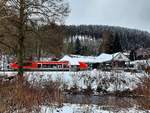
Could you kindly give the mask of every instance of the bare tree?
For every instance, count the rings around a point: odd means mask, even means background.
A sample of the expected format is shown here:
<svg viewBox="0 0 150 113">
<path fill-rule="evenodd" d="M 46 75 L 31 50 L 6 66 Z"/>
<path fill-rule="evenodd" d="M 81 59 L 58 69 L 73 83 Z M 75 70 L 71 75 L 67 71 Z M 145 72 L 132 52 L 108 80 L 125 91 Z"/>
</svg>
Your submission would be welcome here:
<svg viewBox="0 0 150 113">
<path fill-rule="evenodd" d="M 0 23 L 3 23 L 4 28 L 10 29 L 5 31 L 12 32 L 9 34 L 14 36 L 10 38 L 16 37 L 12 40 L 15 40 L 16 44 L 17 58 L 18 65 L 19 63 L 18 75 L 23 76 L 23 72 L 24 50 L 24 42 L 27 37 L 27 33 L 33 31 L 34 34 L 36 30 L 36 29 L 39 24 L 49 24 L 53 22 L 58 23 L 62 23 L 66 16 L 68 16 L 69 11 L 69 7 L 67 2 L 64 0 L 1 0 L 0 5 L 0 11 L 3 11 L 2 15 L 0 19 Z M 15 32 L 12 33 L 13 28 L 15 28 Z M 32 27 L 32 29 L 29 28 Z"/>
</svg>

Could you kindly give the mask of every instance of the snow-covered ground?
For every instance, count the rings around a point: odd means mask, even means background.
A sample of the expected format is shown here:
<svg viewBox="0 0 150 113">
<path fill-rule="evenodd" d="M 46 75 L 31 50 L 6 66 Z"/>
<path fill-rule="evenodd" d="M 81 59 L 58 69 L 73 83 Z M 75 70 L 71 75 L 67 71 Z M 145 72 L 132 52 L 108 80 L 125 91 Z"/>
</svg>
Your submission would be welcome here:
<svg viewBox="0 0 150 113">
<path fill-rule="evenodd" d="M 73 72 L 42 72 L 36 73 L 38 72 L 29 73 L 31 72 L 26 73 L 26 76 L 28 76 L 28 81 L 35 81 L 41 84 L 49 81 L 50 80 L 54 81 L 58 81 L 61 83 L 61 87 L 62 89 L 64 85 L 67 86 L 67 89 L 71 89 L 70 88 L 75 86 L 75 85 L 80 89 L 78 90 L 85 89 L 89 86 L 95 91 L 96 91 L 97 87 L 99 87 L 104 90 L 111 92 L 118 90 L 122 91 L 128 89 L 132 90 L 138 86 L 136 85 L 140 83 L 140 79 L 145 76 L 149 76 L 147 74 L 143 73 L 139 73 L 121 72 L 106 72 L 94 70 L 93 71 L 89 71 Z"/>
<path fill-rule="evenodd" d="M 25 75 L 26 76 L 28 81 L 32 83 L 42 84 L 46 84 L 44 83 L 53 80 L 51 81 L 56 81 L 61 83 L 61 88 L 65 88 L 69 89 L 75 86 L 75 85 L 77 86 L 79 90 L 88 88 L 87 87 L 87 86 L 91 86 L 91 87 L 95 92 L 98 87 L 103 90 L 110 92 L 112 92 L 118 90 L 123 91 L 128 89 L 132 90 L 137 87 L 137 84 L 139 84 L 142 77 L 146 76 L 150 76 L 149 75 L 143 72 L 144 73 L 134 73 L 121 71 L 117 71 L 107 72 L 97 70 L 93 70 L 91 71 L 87 71 L 69 72 L 60 72 L 62 71 L 54 72 L 26 72 Z M 16 74 L 16 72 L 0 72 L 0 75 L 5 75 L 12 76 Z"/>
<path fill-rule="evenodd" d="M 110 108 L 107 109 L 107 106 L 103 106 L 91 105 L 87 105 L 71 104 L 64 104 L 63 106 L 58 108 L 54 106 L 53 107 L 49 107 L 43 106 L 41 110 L 41 113 L 150 113 L 150 110 L 139 110 L 135 108 L 137 107 L 129 108 L 115 108 L 115 109 L 110 107 Z"/>
</svg>

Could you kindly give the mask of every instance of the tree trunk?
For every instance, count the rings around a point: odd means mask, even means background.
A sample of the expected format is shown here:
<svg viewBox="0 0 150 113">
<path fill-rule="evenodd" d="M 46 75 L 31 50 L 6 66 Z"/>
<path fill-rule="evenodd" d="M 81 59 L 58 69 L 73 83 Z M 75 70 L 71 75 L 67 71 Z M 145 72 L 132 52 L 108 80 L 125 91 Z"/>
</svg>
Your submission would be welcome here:
<svg viewBox="0 0 150 113">
<path fill-rule="evenodd" d="M 20 10 L 19 14 L 20 12 L 19 16 L 20 14 L 19 19 L 19 32 L 18 43 L 18 47 L 17 60 L 19 67 L 18 69 L 18 73 L 19 77 L 23 78 L 23 72 L 24 74 L 23 69 L 23 62 L 24 58 L 23 54 L 24 48 L 24 40 L 25 36 L 24 31 L 25 33 L 24 29 L 25 30 L 24 28 L 25 20 L 24 21 L 25 17 L 24 11 L 25 9 L 25 0 L 20 0 Z"/>
<path fill-rule="evenodd" d="M 36 52 L 37 60 L 40 61 L 41 55 L 41 45 L 38 40 L 37 43 Z"/>
<path fill-rule="evenodd" d="M 17 61 L 19 66 L 18 71 L 18 75 L 21 77 L 23 77 L 23 59 L 24 61 L 23 54 L 24 47 L 23 44 L 23 38 L 21 38 L 20 40 L 19 38 L 18 44 L 18 48 Z"/>
<path fill-rule="evenodd" d="M 39 48 L 38 55 L 38 61 L 40 61 L 41 57 L 41 48 Z"/>
</svg>

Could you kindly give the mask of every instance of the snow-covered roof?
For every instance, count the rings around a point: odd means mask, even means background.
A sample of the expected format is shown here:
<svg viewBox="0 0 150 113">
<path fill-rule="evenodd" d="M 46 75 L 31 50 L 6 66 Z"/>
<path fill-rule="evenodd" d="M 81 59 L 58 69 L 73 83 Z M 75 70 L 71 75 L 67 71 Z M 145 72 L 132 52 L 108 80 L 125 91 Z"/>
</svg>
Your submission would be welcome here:
<svg viewBox="0 0 150 113">
<path fill-rule="evenodd" d="M 113 60 L 116 61 L 130 61 L 127 56 L 126 57 L 123 53 L 120 52 L 112 54 Z"/>
<path fill-rule="evenodd" d="M 93 63 L 96 63 L 96 57 L 92 56 L 87 56 L 75 55 L 71 55 L 71 57 L 79 62 Z"/>
<path fill-rule="evenodd" d="M 101 54 L 97 57 L 96 58 L 97 62 L 99 63 L 106 62 L 114 60 L 119 61 L 131 61 L 127 58 L 128 57 L 123 54 L 124 53 L 119 52 L 118 53 L 110 54 L 103 53 Z"/>
<path fill-rule="evenodd" d="M 148 60 L 136 60 L 129 63 L 131 64 L 141 64 L 150 66 L 150 59 Z"/>
<path fill-rule="evenodd" d="M 110 54 L 103 53 L 101 54 L 97 57 L 96 58 L 97 63 L 100 63 L 110 61 L 112 60 L 112 55 Z"/>
<path fill-rule="evenodd" d="M 122 53 L 126 56 L 129 56 L 130 54 L 130 52 L 124 52 Z"/>
<path fill-rule="evenodd" d="M 70 65 L 79 65 L 79 63 L 76 59 L 69 57 L 71 56 L 66 55 L 61 59 L 58 61 L 68 61 Z"/>
<path fill-rule="evenodd" d="M 62 61 L 67 61 L 71 64 L 69 65 L 79 65 L 79 62 L 92 63 L 99 63 L 108 62 L 113 60 L 122 61 L 129 61 L 129 59 L 123 54 L 119 52 L 120 53 L 110 54 L 103 53 L 98 56 L 88 56 L 74 55 L 69 55 L 71 56 L 66 55 L 61 59 L 59 60 Z"/>
<path fill-rule="evenodd" d="M 41 56 L 40 61 L 51 61 L 53 59 L 50 57 L 42 57 Z"/>
</svg>

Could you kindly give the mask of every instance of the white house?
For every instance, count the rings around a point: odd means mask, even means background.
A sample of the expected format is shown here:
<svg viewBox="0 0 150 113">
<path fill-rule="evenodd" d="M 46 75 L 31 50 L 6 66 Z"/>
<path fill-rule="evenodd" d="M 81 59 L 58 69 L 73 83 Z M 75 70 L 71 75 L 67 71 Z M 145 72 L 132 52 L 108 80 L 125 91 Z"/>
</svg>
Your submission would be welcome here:
<svg viewBox="0 0 150 113">
<path fill-rule="evenodd" d="M 117 52 L 119 53 L 112 54 L 112 60 L 115 61 L 119 61 L 122 62 L 120 61 L 129 62 L 130 61 L 128 57 L 122 53 L 121 52 Z"/>
<path fill-rule="evenodd" d="M 73 55 L 69 55 L 71 56 L 66 55 L 61 59 L 58 61 L 68 61 L 71 66 L 77 66 L 81 64 L 78 62 L 83 62 L 89 64 L 90 67 L 93 68 L 100 68 L 104 67 L 105 68 L 106 66 L 111 68 L 113 63 L 116 65 L 117 64 L 119 66 L 124 66 L 125 64 L 125 62 L 129 62 L 130 61 L 123 53 L 119 52 L 114 54 L 109 54 L 103 53 L 98 56 L 89 56 Z"/>
</svg>

